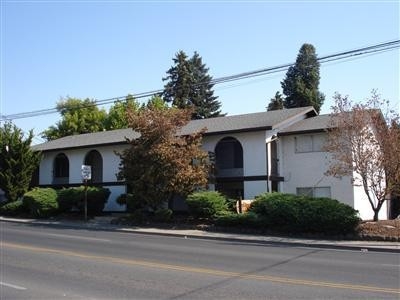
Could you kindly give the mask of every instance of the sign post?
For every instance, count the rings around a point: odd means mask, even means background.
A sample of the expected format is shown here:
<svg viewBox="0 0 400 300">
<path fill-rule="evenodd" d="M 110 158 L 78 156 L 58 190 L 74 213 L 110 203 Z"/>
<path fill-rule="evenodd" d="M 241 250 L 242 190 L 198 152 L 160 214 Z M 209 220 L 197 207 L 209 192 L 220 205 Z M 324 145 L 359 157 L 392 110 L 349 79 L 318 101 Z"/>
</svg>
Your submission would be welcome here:
<svg viewBox="0 0 400 300">
<path fill-rule="evenodd" d="M 84 205 L 84 217 L 86 223 L 87 221 L 87 184 L 89 179 L 90 181 L 91 177 L 91 166 L 89 165 L 82 165 L 81 169 L 82 179 L 84 183 L 85 190 Z"/>
</svg>

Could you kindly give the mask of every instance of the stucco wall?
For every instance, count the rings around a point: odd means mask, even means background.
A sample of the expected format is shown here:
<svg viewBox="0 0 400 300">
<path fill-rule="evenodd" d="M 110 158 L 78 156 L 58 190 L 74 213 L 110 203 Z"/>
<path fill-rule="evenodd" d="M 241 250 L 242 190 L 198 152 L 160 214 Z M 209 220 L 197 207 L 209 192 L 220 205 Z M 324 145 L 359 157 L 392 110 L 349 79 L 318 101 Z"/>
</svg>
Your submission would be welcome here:
<svg viewBox="0 0 400 300">
<path fill-rule="evenodd" d="M 300 135 L 291 135 L 287 136 L 280 136 L 278 144 L 280 159 L 281 174 L 284 176 L 284 182 L 282 182 L 280 187 L 282 192 L 296 194 L 296 188 L 303 187 L 331 187 L 331 197 L 349 205 L 354 207 L 354 203 L 353 188 L 350 177 L 343 177 L 340 179 L 324 175 L 327 170 L 329 162 L 328 156 L 329 154 L 325 152 L 314 152 L 296 153 L 295 140 Z M 314 134 L 316 137 L 324 135 L 326 133 L 321 133 L 319 134 Z"/>
<path fill-rule="evenodd" d="M 76 149 L 61 151 L 48 152 L 44 153 L 40 166 L 39 183 L 41 185 L 50 185 L 53 181 L 53 165 L 55 157 L 62 152 L 68 157 L 69 163 L 69 184 L 78 184 L 82 183 L 81 172 L 81 167 L 84 163 L 86 155 L 92 150 L 96 150 L 101 154 L 103 162 L 103 182 L 117 184 L 117 180 L 116 175 L 119 169 L 119 158 L 114 151 L 121 151 L 128 146 L 123 145 L 118 145 L 114 146 L 108 146 L 92 148 Z M 121 211 L 126 209 L 116 203 L 116 198 L 122 193 L 126 192 L 126 185 L 104 185 L 105 188 L 109 188 L 111 192 L 105 207 L 105 211 Z"/>
<path fill-rule="evenodd" d="M 266 176 L 267 172 L 266 168 L 267 164 L 266 159 L 266 148 L 265 141 L 266 135 L 265 131 L 258 131 L 256 132 L 237 133 L 220 135 L 206 136 L 203 140 L 203 149 L 207 151 L 215 152 L 215 147 L 220 140 L 226 137 L 232 137 L 236 139 L 241 143 L 243 150 L 243 174 L 245 177 L 254 176 Z M 265 180 L 250 181 L 245 178 L 244 185 L 244 199 L 252 199 L 256 196 L 267 191 L 267 181 Z"/>
<path fill-rule="evenodd" d="M 203 150 L 215 152 L 215 148 L 218 142 L 222 139 L 226 137 L 232 137 L 236 139 L 241 143 L 243 150 L 243 160 L 244 176 L 262 176 L 266 175 L 266 156 L 265 135 L 265 131 L 259 131 L 255 132 L 237 133 L 229 134 L 208 136 L 204 137 L 203 142 Z"/>
<path fill-rule="evenodd" d="M 365 193 L 363 186 L 359 185 L 355 185 L 354 188 L 354 208 L 359 211 L 360 217 L 364 220 L 372 220 L 374 215 L 374 213 L 366 194 Z M 388 219 L 388 211 L 387 202 L 385 202 L 382 206 L 381 208 L 378 216 L 380 220 L 384 220 Z M 360 177 L 356 174 L 354 174 L 354 177 Z M 376 208 L 376 201 L 375 203 L 374 202 Z"/>
</svg>

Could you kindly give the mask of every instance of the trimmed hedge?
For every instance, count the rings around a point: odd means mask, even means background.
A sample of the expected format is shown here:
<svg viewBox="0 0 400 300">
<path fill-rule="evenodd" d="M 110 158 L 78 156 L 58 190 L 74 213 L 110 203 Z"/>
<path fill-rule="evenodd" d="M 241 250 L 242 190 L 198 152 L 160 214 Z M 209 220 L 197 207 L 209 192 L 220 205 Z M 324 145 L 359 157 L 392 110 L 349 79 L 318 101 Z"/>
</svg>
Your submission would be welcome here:
<svg viewBox="0 0 400 300">
<path fill-rule="evenodd" d="M 154 214 L 154 220 L 160 222 L 167 222 L 171 220 L 173 213 L 174 212 L 170 209 L 164 208 L 159 208 L 161 209 L 157 209 Z"/>
<path fill-rule="evenodd" d="M 212 218 L 216 216 L 217 214 L 221 213 L 226 212 L 228 208 L 226 199 L 223 195 L 218 192 L 212 191 L 204 191 L 200 192 L 196 192 L 188 196 L 186 200 L 187 206 L 188 204 L 189 213 L 195 217 Z"/>
<path fill-rule="evenodd" d="M 62 213 L 66 213 L 70 212 L 73 208 L 77 208 L 77 203 L 82 196 L 82 195 L 81 191 L 75 188 L 64 188 L 62 189 L 57 191 L 58 196 L 57 199 L 59 207 L 59 212 Z"/>
<path fill-rule="evenodd" d="M 55 191 L 57 190 L 50 188 L 36 188 L 24 194 L 22 200 L 10 202 L 0 207 L 0 214 L 12 216 L 16 216 L 25 214 L 29 214 L 33 217 L 44 218 L 56 215 L 60 213 L 68 213 L 74 208 L 82 212 L 84 211 L 85 187 L 83 186 L 76 188 L 69 188 Z M 101 214 L 104 209 L 105 205 L 110 194 L 110 190 L 106 188 L 96 187 L 88 187 L 87 192 L 87 199 L 88 215 L 94 215 Z"/>
<path fill-rule="evenodd" d="M 79 187 L 63 189 L 58 191 L 58 201 L 60 212 L 69 212 L 73 208 L 77 208 L 79 211 L 84 212 L 85 189 L 84 185 Z M 90 185 L 87 189 L 87 207 L 89 215 L 96 215 L 101 214 L 104 209 L 105 205 L 110 194 L 110 190 L 106 188 L 96 187 L 92 187 Z"/>
<path fill-rule="evenodd" d="M 217 215 L 215 221 L 215 225 L 225 227 L 232 227 L 249 228 L 253 228 L 257 229 L 262 227 L 261 225 L 260 218 L 256 213 L 252 212 L 248 212 L 240 214 L 239 214 L 235 212 L 229 212 Z"/>
<path fill-rule="evenodd" d="M 116 202 L 120 205 L 126 205 L 126 211 L 129 212 L 133 212 L 138 209 L 142 209 L 143 207 L 143 202 L 137 199 L 139 198 L 134 197 L 134 195 L 130 193 L 125 193 L 127 194 L 121 194 L 121 195 L 117 197 Z"/>
<path fill-rule="evenodd" d="M 54 189 L 50 188 L 34 188 L 34 189 L 24 194 L 23 199 L 22 197 L 23 206 L 26 207 L 30 214 L 34 217 L 41 218 L 45 218 L 56 214 L 58 210 L 57 193 Z"/>
<path fill-rule="evenodd" d="M 332 235 L 353 233 L 361 220 L 358 216 L 358 212 L 351 207 L 336 200 L 328 198 L 315 198 L 303 196 L 298 196 L 290 194 L 274 193 L 266 193 L 257 197 L 250 207 L 250 211 L 258 215 L 260 219 L 260 226 L 266 229 L 270 229 L 278 232 L 295 233 L 320 233 L 328 235 Z"/>
<path fill-rule="evenodd" d="M 17 216 L 21 215 L 26 214 L 29 212 L 23 204 L 22 200 L 18 200 L 16 201 L 8 202 L 0 207 L 0 213 L 1 215 L 12 216 Z"/>
</svg>

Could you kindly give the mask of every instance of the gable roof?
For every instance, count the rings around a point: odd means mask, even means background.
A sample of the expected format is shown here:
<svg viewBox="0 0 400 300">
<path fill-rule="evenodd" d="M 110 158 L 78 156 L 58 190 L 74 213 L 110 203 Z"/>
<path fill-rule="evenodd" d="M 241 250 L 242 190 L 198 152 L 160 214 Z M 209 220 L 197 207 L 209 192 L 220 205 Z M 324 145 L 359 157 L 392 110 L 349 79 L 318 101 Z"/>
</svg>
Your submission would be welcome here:
<svg viewBox="0 0 400 300">
<path fill-rule="evenodd" d="M 327 114 L 323 115 L 319 115 L 311 118 L 304 119 L 282 130 L 277 134 L 281 136 L 305 133 L 318 132 L 323 132 L 332 127 L 331 122 L 331 115 Z"/>
<path fill-rule="evenodd" d="M 221 117 L 197 120 L 193 120 L 181 129 L 180 134 L 189 134 L 200 130 L 206 128 L 205 135 L 209 135 L 266 130 L 271 130 L 282 124 L 302 115 L 313 116 L 317 114 L 312 106 L 306 107 L 280 110 L 246 114 Z M 68 136 L 33 146 L 33 150 L 42 151 L 64 150 L 68 149 L 121 144 L 126 144 L 126 138 L 131 139 L 139 137 L 138 133 L 129 128 L 114 130 Z"/>
</svg>

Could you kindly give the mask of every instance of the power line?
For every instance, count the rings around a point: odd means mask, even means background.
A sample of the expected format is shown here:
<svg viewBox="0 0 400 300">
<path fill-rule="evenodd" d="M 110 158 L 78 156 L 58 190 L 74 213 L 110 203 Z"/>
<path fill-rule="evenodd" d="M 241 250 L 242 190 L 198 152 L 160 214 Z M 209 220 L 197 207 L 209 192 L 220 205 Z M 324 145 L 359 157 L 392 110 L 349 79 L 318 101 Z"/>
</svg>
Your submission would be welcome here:
<svg viewBox="0 0 400 300">
<path fill-rule="evenodd" d="M 335 61 L 346 60 L 357 57 L 376 54 L 400 48 L 400 40 L 394 40 L 373 45 L 355 49 L 336 53 L 316 58 L 322 64 Z M 285 71 L 296 63 L 288 63 L 280 65 L 236 74 L 212 79 L 210 83 L 214 85 L 251 78 L 256 77 L 263 76 L 284 71 Z M 57 113 L 58 111 L 57 107 L 44 109 L 34 111 L 18 113 L 9 115 L 0 115 L 0 121 L 5 121 L 39 116 Z M 127 96 L 122 96 L 120 97 L 116 97 L 93 101 L 93 104 L 82 106 L 83 108 L 108 104 L 117 101 L 121 101 L 125 100 Z M 130 95 L 136 99 L 144 98 L 161 94 L 164 89 L 156 90 Z M 201 86 L 202 82 L 196 85 Z"/>
</svg>

